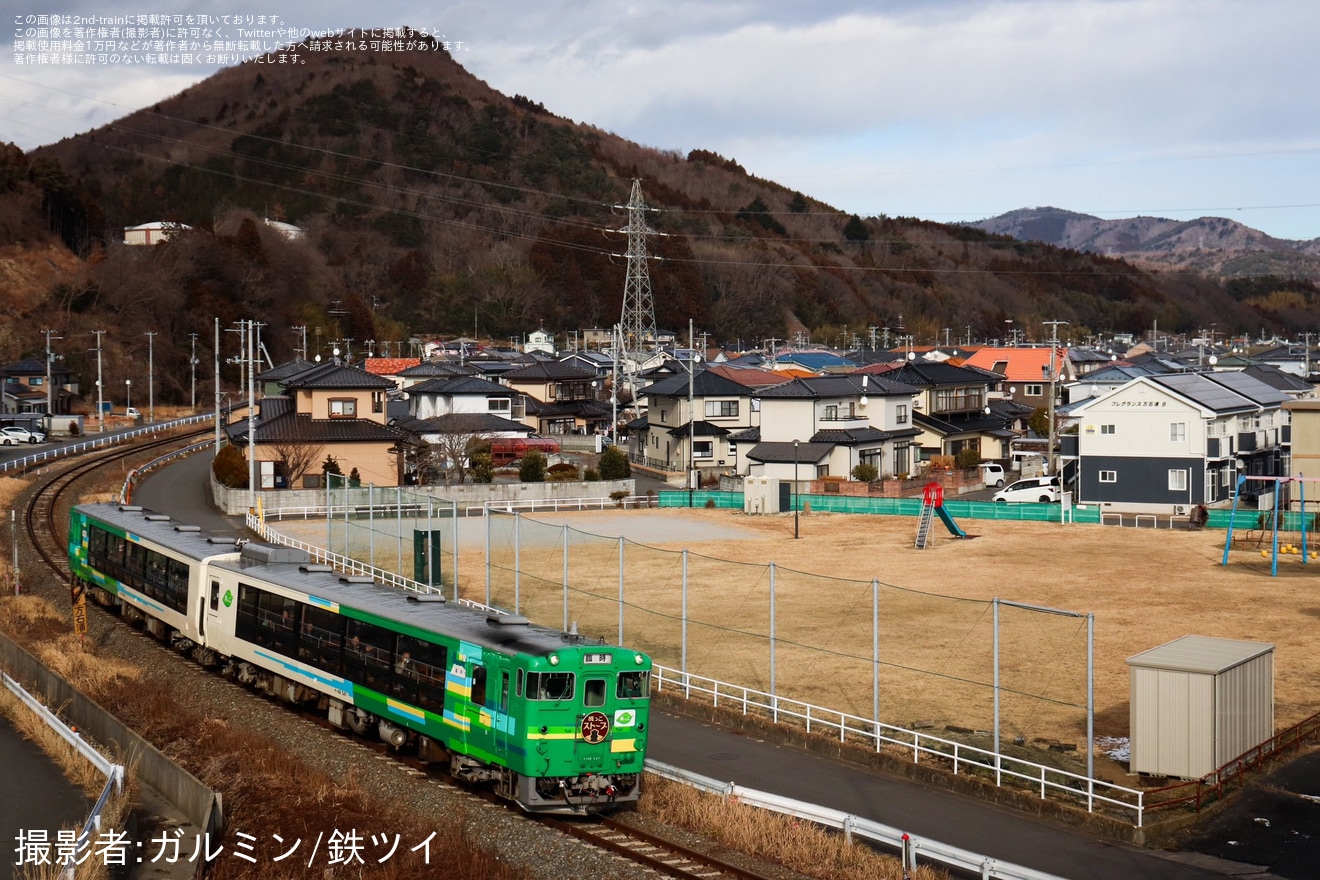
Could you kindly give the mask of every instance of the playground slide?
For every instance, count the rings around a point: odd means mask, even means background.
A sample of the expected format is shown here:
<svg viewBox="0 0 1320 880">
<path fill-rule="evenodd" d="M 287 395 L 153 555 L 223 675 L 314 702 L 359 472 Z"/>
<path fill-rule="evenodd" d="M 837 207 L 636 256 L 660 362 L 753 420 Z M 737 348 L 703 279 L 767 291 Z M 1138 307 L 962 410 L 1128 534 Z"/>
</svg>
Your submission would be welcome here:
<svg viewBox="0 0 1320 880">
<path fill-rule="evenodd" d="M 935 508 L 935 511 L 943 522 L 951 534 L 958 538 L 967 538 L 966 534 L 957 524 L 942 505 Z"/>
</svg>

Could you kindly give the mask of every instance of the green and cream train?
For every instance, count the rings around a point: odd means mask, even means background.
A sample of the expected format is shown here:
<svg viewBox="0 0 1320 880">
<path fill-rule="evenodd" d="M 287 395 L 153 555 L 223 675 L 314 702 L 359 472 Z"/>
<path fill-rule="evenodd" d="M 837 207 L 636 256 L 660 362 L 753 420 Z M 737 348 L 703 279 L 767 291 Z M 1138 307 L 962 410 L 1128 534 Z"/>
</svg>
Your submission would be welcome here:
<svg viewBox="0 0 1320 880">
<path fill-rule="evenodd" d="M 313 563 L 303 550 L 207 537 L 199 529 L 137 507 L 88 503 L 72 509 L 68 552 L 71 571 L 97 599 L 208 666 L 290 702 L 319 707 L 333 725 L 412 751 L 429 763 L 447 762 L 454 777 L 487 783 L 529 812 L 584 813 L 606 810 L 638 799 L 648 732 L 651 661 L 646 655 L 531 624 L 526 618 L 444 603 L 438 596 L 413 594 Z"/>
</svg>

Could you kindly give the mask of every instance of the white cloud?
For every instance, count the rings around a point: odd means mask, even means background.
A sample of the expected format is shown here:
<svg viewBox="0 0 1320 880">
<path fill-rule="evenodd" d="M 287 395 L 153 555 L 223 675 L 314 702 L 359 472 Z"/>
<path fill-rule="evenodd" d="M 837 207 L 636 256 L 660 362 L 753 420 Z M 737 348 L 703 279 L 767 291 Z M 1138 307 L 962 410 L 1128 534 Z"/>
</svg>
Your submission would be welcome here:
<svg viewBox="0 0 1320 880">
<path fill-rule="evenodd" d="M 1042 0 L 802 3 L 795 0 L 660 3 L 656 0 L 548 0 L 454 5 L 434 12 L 390 0 L 367 7 L 334 0 L 324 4 L 297 4 L 282 15 L 297 28 L 408 24 L 435 28 L 468 46 L 458 59 L 497 90 L 529 96 L 551 110 L 655 147 L 708 148 L 736 158 L 750 169 L 857 212 L 970 215 L 1043 202 L 1080 210 L 1206 206 L 1318 202 L 1320 139 L 1311 39 L 1320 29 L 1320 5 L 1304 0 Z M 0 117 L 24 146 L 55 139 L 39 131 L 75 132 L 120 114 L 0 79 Z M 130 107 L 148 105 L 188 84 L 187 71 L 41 71 L 40 81 Z M 1294 238 L 1320 235 L 1320 215 L 1313 211 L 1259 211 L 1243 220 Z M 139 11 L 126 0 L 111 0 L 87 12 Z M 254 0 L 235 0 L 225 12 L 268 12 Z M 0 73 L 22 76 L 5 58 Z M 1265 155 L 1287 149 L 1310 151 L 1284 156 Z"/>
</svg>

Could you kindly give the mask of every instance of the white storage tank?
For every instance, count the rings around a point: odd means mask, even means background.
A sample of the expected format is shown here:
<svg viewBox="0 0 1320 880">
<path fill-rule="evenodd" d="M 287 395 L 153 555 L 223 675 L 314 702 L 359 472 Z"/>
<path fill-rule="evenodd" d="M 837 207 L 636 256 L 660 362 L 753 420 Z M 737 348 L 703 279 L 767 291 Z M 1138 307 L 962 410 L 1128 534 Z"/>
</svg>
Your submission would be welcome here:
<svg viewBox="0 0 1320 880">
<path fill-rule="evenodd" d="M 1138 773 L 1191 779 L 1202 777 L 1273 736 L 1273 644 L 1198 636 L 1186 636 L 1128 658 L 1130 677 L 1130 770 Z"/>
</svg>

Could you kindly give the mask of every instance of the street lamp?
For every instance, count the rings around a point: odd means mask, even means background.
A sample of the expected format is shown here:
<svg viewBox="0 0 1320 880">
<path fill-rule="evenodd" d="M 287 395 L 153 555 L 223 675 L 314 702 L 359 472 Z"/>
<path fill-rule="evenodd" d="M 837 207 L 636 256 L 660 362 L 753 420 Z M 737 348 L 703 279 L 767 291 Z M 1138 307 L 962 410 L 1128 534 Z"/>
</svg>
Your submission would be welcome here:
<svg viewBox="0 0 1320 880">
<path fill-rule="evenodd" d="M 126 389 L 126 416 L 131 409 L 131 379 L 125 379 Z"/>
<path fill-rule="evenodd" d="M 794 454 L 794 493 L 793 497 L 794 515 L 794 539 L 800 538 L 799 517 L 799 503 L 798 494 L 799 490 L 798 475 L 799 453 L 799 440 L 795 439 L 793 442 Z"/>
</svg>

